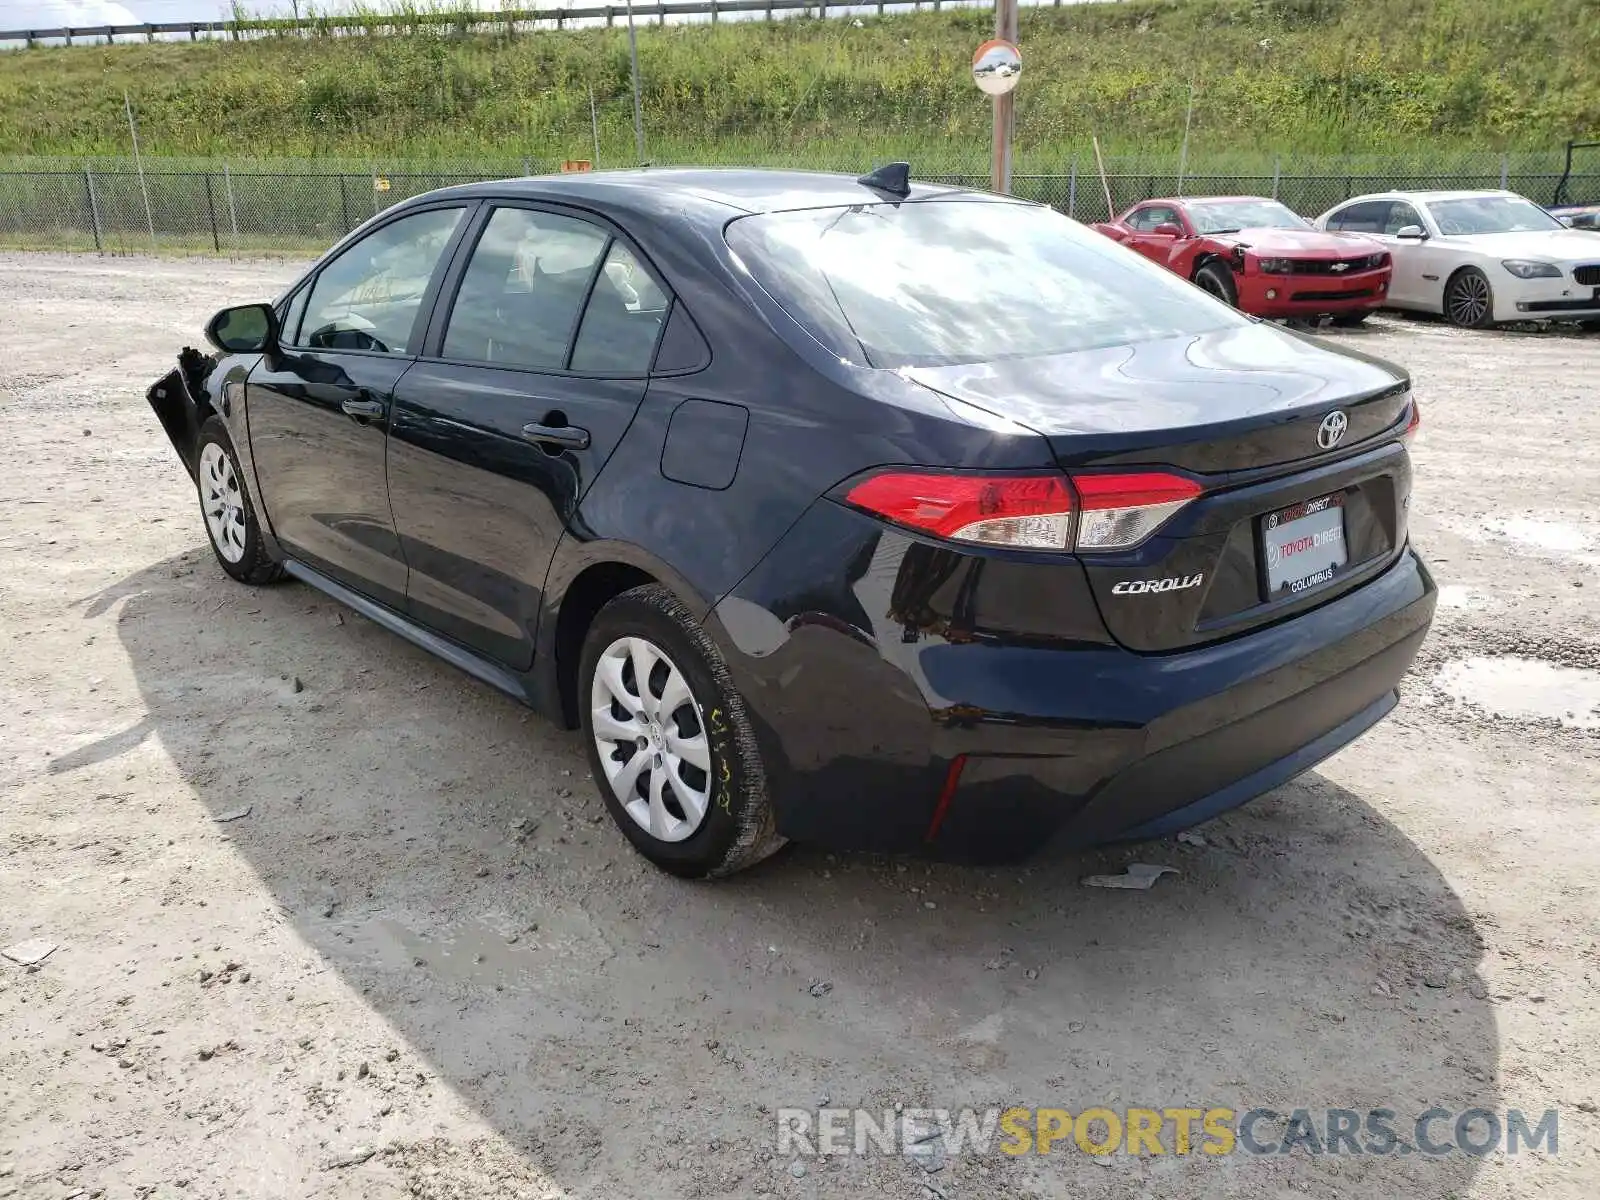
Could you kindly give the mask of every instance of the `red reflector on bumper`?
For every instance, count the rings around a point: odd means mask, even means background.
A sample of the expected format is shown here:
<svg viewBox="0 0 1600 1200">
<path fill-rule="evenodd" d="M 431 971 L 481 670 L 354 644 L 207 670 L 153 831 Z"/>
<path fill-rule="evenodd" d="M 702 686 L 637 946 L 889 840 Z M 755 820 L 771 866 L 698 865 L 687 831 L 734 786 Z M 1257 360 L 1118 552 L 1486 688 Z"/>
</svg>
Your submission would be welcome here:
<svg viewBox="0 0 1600 1200">
<path fill-rule="evenodd" d="M 948 811 L 959 784 L 961 775 L 967 760 L 967 755 L 961 753 L 951 762 L 932 817 L 925 835 L 925 843 L 934 841 Z"/>
</svg>

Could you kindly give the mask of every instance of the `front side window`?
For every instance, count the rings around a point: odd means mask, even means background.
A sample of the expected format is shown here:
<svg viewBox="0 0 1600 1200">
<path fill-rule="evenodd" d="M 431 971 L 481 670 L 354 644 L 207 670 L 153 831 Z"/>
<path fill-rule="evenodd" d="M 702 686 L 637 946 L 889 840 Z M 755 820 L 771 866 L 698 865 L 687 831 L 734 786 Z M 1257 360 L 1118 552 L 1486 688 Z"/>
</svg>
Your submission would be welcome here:
<svg viewBox="0 0 1600 1200">
<path fill-rule="evenodd" d="M 1397 234 L 1400 230 L 1409 226 L 1423 227 L 1420 215 L 1411 205 L 1395 201 L 1391 207 L 1382 232 L 1391 236 Z"/>
<path fill-rule="evenodd" d="M 1176 213 L 1172 208 L 1164 206 L 1150 206 L 1139 210 L 1128 220 L 1131 227 L 1143 231 L 1152 231 L 1162 224 L 1180 224 Z"/>
<path fill-rule="evenodd" d="M 1434 201 L 1427 205 L 1442 235 L 1466 235 L 1555 230 L 1565 227 L 1545 210 L 1522 197 L 1506 196 L 1482 196 L 1459 199 Z"/>
<path fill-rule="evenodd" d="M 803 326 L 827 344 L 857 343 L 871 367 L 932 366 L 1061 353 L 1204 333 L 1246 324 L 1249 320 L 1125 247 L 1047 208 L 984 200 L 945 200 L 758 214 L 734 220 L 727 229 L 727 242 L 758 283 Z"/>
<path fill-rule="evenodd" d="M 423 211 L 387 224 L 347 249 L 321 270 L 312 288 L 300 323 L 299 345 L 321 350 L 357 350 L 404 355 L 432 275 L 462 216 L 461 207 Z"/>
<path fill-rule="evenodd" d="M 1284 228 L 1301 229 L 1310 228 L 1309 223 L 1284 205 L 1276 201 L 1262 199 L 1212 203 L 1189 203 L 1189 213 L 1198 233 L 1202 235 L 1233 232 L 1249 228 Z"/>
<path fill-rule="evenodd" d="M 610 239 L 605 232 L 583 220 L 547 212 L 503 207 L 494 212 L 475 247 L 450 315 L 442 351 L 446 358 L 497 365 L 548 370 L 562 370 L 600 260 Z"/>
<path fill-rule="evenodd" d="M 310 289 L 303 286 L 289 301 L 280 317 L 280 338 L 285 345 L 297 345 L 297 337 L 301 319 L 305 309 Z"/>
</svg>

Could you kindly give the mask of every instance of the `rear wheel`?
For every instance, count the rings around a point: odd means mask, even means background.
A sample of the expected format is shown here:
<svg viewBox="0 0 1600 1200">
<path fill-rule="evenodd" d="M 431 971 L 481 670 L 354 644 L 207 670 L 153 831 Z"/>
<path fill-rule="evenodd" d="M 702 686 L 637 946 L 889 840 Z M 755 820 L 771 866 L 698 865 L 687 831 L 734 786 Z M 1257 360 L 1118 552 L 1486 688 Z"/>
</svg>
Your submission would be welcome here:
<svg viewBox="0 0 1600 1200">
<path fill-rule="evenodd" d="M 1237 288 L 1231 271 L 1223 264 L 1216 262 L 1210 262 L 1201 267 L 1194 277 L 1194 282 L 1204 290 L 1233 307 L 1237 307 Z"/>
<path fill-rule="evenodd" d="M 618 595 L 597 614 L 585 640 L 579 675 L 582 722 L 594 778 L 614 822 L 645 857 L 669 873 L 694 878 L 727 875 L 761 860 L 784 844 L 775 829 L 763 764 L 743 702 L 714 643 L 669 589 L 652 583 Z"/>
<path fill-rule="evenodd" d="M 1462 328 L 1483 329 L 1493 324 L 1493 293 L 1488 278 L 1479 270 L 1470 267 L 1457 272 L 1447 283 L 1444 294 L 1444 314 L 1450 322 Z"/>
<path fill-rule="evenodd" d="M 197 489 L 208 536 L 217 560 L 227 574 L 241 583 L 260 584 L 272 583 L 283 577 L 283 567 L 268 556 L 258 519 L 244 481 L 235 450 L 222 420 L 214 415 L 202 425 L 196 444 Z"/>
</svg>

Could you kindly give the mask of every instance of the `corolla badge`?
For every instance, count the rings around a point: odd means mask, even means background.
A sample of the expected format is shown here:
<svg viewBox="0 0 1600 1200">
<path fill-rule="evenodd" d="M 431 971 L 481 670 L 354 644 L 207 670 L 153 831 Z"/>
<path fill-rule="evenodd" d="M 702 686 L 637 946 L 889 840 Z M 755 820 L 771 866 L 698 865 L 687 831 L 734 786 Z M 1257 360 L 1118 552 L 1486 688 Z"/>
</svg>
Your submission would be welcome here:
<svg viewBox="0 0 1600 1200">
<path fill-rule="evenodd" d="M 1340 410 L 1334 410 L 1325 416 L 1319 426 L 1317 433 L 1317 445 L 1323 449 L 1331 449 L 1341 441 L 1347 430 L 1349 422 L 1346 414 Z"/>
<path fill-rule="evenodd" d="M 1113 595 L 1160 593 L 1197 587 L 1203 582 L 1203 573 L 1190 576 L 1178 576 L 1159 579 L 1124 581 L 1115 584 L 1111 590 Z"/>
</svg>

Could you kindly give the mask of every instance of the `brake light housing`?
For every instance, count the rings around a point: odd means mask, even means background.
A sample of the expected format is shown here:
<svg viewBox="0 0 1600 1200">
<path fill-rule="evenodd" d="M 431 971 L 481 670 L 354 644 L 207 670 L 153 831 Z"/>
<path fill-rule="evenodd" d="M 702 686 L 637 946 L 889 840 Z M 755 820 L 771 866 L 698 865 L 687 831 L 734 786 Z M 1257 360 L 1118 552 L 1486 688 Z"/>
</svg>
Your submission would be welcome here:
<svg viewBox="0 0 1600 1200">
<path fill-rule="evenodd" d="M 1075 502 L 1065 475 L 989 475 L 923 472 L 891 472 L 870 477 L 849 489 L 847 502 L 899 524 L 957 542 L 1032 549 L 1063 550 L 1070 548 Z"/>
<path fill-rule="evenodd" d="M 1009 474 L 918 471 L 890 471 L 873 475 L 850 486 L 843 497 L 847 503 L 896 524 L 955 542 L 1008 548 L 1089 553 L 1119 552 L 1136 548 L 1204 490 L 1192 479 L 1165 470 L 1106 473 Z"/>
<path fill-rule="evenodd" d="M 1080 474 L 1072 478 L 1080 499 L 1081 509 L 1075 544 L 1080 552 L 1128 550 L 1141 543 L 1202 492 L 1201 486 L 1190 478 L 1164 472 L 1138 472 L 1113 474 Z"/>
<path fill-rule="evenodd" d="M 1420 408 L 1415 398 L 1412 397 L 1408 421 L 1405 429 L 1401 435 L 1402 441 L 1409 446 L 1414 444 L 1420 432 L 1421 423 Z"/>
</svg>

